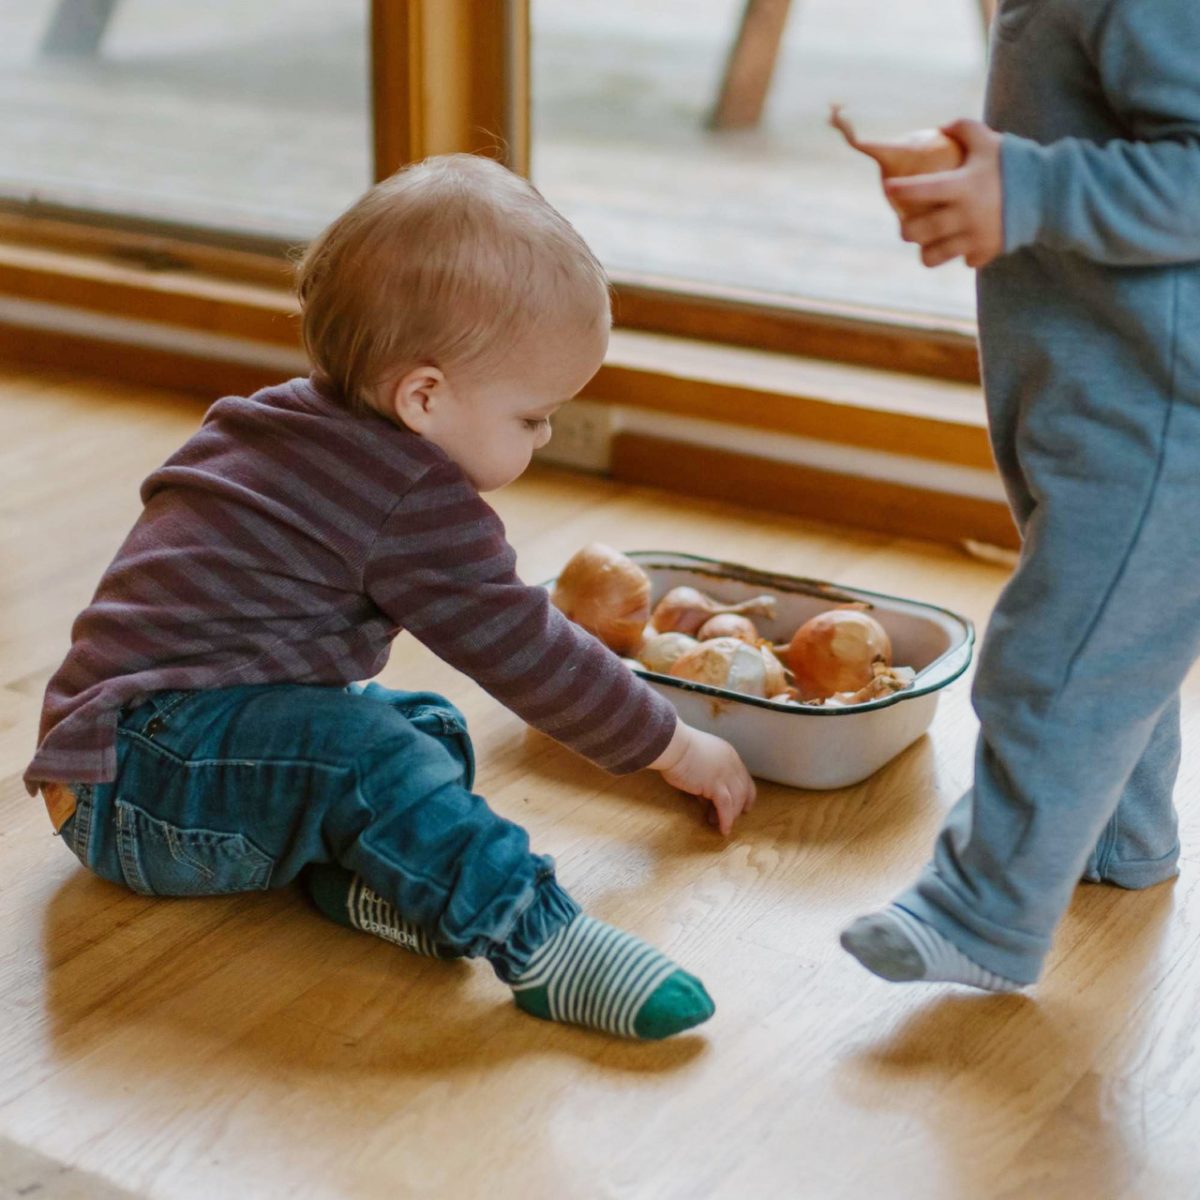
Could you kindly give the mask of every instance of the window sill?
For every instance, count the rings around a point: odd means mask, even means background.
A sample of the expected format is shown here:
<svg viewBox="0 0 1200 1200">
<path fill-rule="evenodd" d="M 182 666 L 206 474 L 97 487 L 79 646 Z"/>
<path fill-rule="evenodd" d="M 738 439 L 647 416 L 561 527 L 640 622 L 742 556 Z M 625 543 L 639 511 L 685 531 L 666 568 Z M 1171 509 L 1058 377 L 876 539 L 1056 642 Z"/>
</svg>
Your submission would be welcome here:
<svg viewBox="0 0 1200 1200">
<path fill-rule="evenodd" d="M 957 496 L 1000 508 L 980 390 L 977 385 L 630 329 L 613 332 L 608 359 L 583 396 L 620 412 L 642 414 L 613 439 L 612 472 L 635 479 L 646 442 L 679 442 L 707 450 L 702 469 L 745 481 L 747 467 L 732 460 L 775 462 L 773 469 L 823 473 L 832 462 L 839 488 L 856 478 L 884 487 L 907 486 L 890 468 L 900 462 L 919 474 L 924 463 L 943 474 L 931 496 Z M 15 361 L 90 371 L 209 397 L 252 389 L 304 368 L 297 335 L 294 300 L 288 286 L 272 286 L 270 273 L 257 258 L 252 270 L 206 271 L 199 264 L 166 261 L 159 265 L 12 238 L 0 241 L 0 353 Z M 965 489 L 954 483 L 954 470 L 968 480 Z M 999 518 L 994 512 L 985 525 L 993 531 Z M 713 429 L 729 429 L 729 437 L 713 436 Z"/>
</svg>

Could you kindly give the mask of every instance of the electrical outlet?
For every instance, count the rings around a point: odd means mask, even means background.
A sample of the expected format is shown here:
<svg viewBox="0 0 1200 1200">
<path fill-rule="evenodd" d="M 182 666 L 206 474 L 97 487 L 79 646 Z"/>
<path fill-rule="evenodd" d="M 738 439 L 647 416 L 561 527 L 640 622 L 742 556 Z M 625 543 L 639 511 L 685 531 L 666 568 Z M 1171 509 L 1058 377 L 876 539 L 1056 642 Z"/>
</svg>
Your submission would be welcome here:
<svg viewBox="0 0 1200 1200">
<path fill-rule="evenodd" d="M 605 472 L 610 467 L 612 439 L 615 427 L 614 411 L 610 405 L 584 400 L 574 400 L 564 405 L 551 419 L 552 435 L 550 442 L 535 454 L 538 460 L 588 471 Z"/>
</svg>

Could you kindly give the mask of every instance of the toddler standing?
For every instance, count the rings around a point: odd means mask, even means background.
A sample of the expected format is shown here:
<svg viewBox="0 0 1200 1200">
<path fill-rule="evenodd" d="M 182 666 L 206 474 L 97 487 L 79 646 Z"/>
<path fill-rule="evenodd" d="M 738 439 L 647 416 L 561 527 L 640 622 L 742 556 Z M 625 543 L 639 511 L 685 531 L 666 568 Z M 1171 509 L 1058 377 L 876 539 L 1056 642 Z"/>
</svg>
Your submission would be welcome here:
<svg viewBox="0 0 1200 1200">
<path fill-rule="evenodd" d="M 1136 889 L 1174 877 L 1179 850 L 1172 792 L 1180 760 L 1180 684 L 1200 651 L 1200 43 L 1200 3 L 1188 0 L 1001 0 L 993 31 L 985 125 L 967 120 L 946 128 L 969 152 L 960 170 L 888 183 L 889 196 L 912 213 L 901 229 L 931 267 L 960 256 L 978 269 L 979 325 L 984 383 L 993 448 L 1023 540 L 1020 563 L 997 604 L 982 649 L 972 697 L 981 722 L 973 787 L 952 811 L 925 872 L 888 910 L 859 919 L 843 935 L 843 946 L 888 980 L 953 981 L 1004 992 L 1037 980 L 1053 933 L 1080 878 Z"/>
<path fill-rule="evenodd" d="M 327 916 L 428 955 L 485 957 L 527 1012 L 631 1037 L 660 1038 L 704 1022 L 714 1009 L 701 983 L 643 941 L 586 916 L 556 880 L 550 859 L 531 854 L 526 831 L 494 814 L 471 789 L 475 762 L 461 713 L 441 696 L 352 683 L 382 669 L 393 639 L 404 628 L 536 727 L 616 774 L 647 767 L 712 802 L 723 833 L 754 798 L 753 782 L 729 744 L 693 729 L 599 642 L 561 616 L 543 589 L 522 584 L 500 520 L 480 496 L 517 478 L 550 435 L 550 417 L 594 375 L 605 354 L 610 318 L 605 274 L 575 231 L 528 183 L 486 159 L 452 155 L 408 168 L 368 192 L 311 246 L 299 272 L 304 333 L 314 375 L 212 405 L 199 431 L 141 486 L 144 510 L 74 627 L 70 653 L 47 687 L 38 751 L 25 776 L 31 793 L 41 787 L 56 829 L 87 868 L 146 895 L 206 895 L 282 886 L 299 877 Z"/>
</svg>

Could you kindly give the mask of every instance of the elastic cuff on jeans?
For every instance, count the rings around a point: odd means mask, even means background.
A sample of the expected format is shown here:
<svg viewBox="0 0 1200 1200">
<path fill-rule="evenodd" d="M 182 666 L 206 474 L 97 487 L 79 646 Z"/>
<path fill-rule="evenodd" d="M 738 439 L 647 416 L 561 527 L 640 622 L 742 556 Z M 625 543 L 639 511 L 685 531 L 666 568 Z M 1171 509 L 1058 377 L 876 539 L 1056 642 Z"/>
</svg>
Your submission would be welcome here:
<svg viewBox="0 0 1200 1200">
<path fill-rule="evenodd" d="M 557 882 L 553 874 L 549 874 L 534 887 L 529 903 L 517 918 L 507 939 L 489 950 L 486 956 L 498 976 L 505 982 L 511 982 L 523 973 L 532 955 L 555 933 L 571 921 L 582 911 L 579 905 Z"/>
</svg>

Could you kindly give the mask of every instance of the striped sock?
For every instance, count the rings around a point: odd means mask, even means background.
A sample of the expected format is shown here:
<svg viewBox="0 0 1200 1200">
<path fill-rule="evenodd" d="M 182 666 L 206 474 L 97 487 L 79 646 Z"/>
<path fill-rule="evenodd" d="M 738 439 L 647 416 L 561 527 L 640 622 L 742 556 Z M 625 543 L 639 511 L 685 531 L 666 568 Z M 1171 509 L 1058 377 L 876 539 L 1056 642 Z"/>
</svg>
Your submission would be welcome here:
<svg viewBox="0 0 1200 1200">
<path fill-rule="evenodd" d="M 450 948 L 436 942 L 419 926 L 400 917 L 391 903 L 367 886 L 357 874 L 335 864 L 314 864 L 307 868 L 303 882 L 314 902 L 323 914 L 340 924 L 369 933 L 423 956 L 446 959 L 463 956 Z"/>
<path fill-rule="evenodd" d="M 1024 985 L 988 971 L 971 960 L 935 929 L 895 903 L 885 910 L 858 918 L 841 935 L 841 945 L 866 968 L 884 979 L 895 982 L 917 981 L 959 983 L 994 992 L 1006 993 L 1019 990 Z"/>
<path fill-rule="evenodd" d="M 524 972 L 511 984 L 517 1006 L 536 1016 L 637 1039 L 661 1039 L 704 1022 L 714 1013 L 714 1005 L 701 983 L 643 940 L 580 913 L 535 951 Z"/>
</svg>

